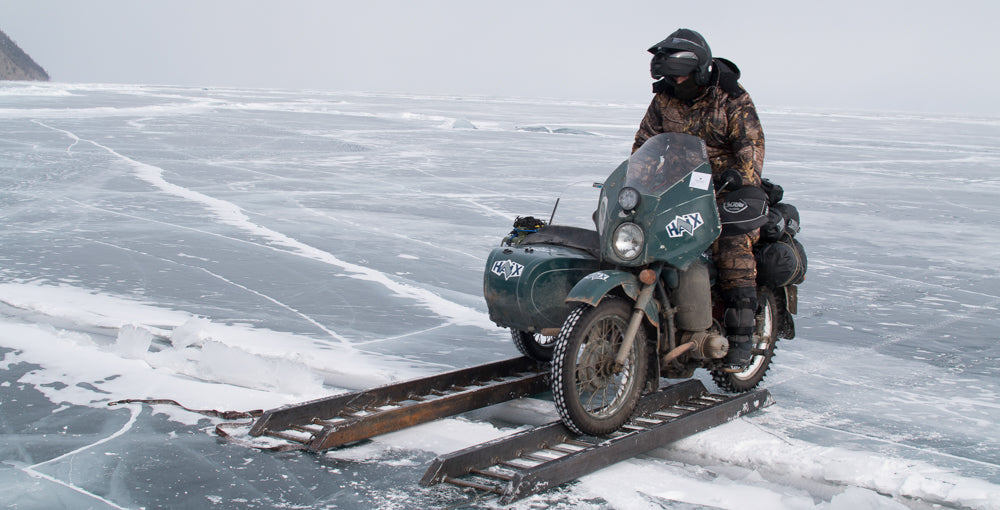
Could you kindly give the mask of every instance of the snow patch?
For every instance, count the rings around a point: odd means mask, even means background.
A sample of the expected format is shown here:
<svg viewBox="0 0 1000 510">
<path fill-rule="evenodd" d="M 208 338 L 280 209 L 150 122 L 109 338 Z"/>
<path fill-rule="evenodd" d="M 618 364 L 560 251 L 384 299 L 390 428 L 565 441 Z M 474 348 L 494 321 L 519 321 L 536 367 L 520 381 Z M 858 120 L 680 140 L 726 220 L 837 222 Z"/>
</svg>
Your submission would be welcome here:
<svg viewBox="0 0 1000 510">
<path fill-rule="evenodd" d="M 869 490 L 855 487 L 850 487 L 842 493 L 837 495 L 832 498 L 828 507 L 831 510 L 908 510 L 909 507 L 899 502 L 891 500 L 884 496 Z"/>
<path fill-rule="evenodd" d="M 432 452 L 436 454 L 445 454 L 513 433 L 517 431 L 509 429 L 503 430 L 488 423 L 470 421 L 460 418 L 449 418 L 387 434 L 377 438 L 378 442 Z"/>
<path fill-rule="evenodd" d="M 4 346 L 16 350 L 4 355 L 4 365 L 30 361 L 45 368 L 25 375 L 19 382 L 34 384 L 51 401 L 100 407 L 112 400 L 157 398 L 175 400 L 190 408 L 235 409 L 269 408 L 338 393 L 338 388 L 361 389 L 427 374 L 425 370 L 405 360 L 385 360 L 348 346 L 317 343 L 314 338 L 240 325 L 222 325 L 178 311 L 164 309 L 136 300 L 63 285 L 0 283 L 0 300 L 13 307 L 14 318 L 0 321 L 0 334 Z M 159 408 L 181 423 L 196 423 L 200 416 L 173 409 Z M 26 324 L 15 321 L 18 316 L 47 317 L 53 324 Z M 115 336 L 107 339 L 77 330 L 106 329 Z M 169 339 L 169 344 L 154 343 L 157 338 Z M 73 330 L 51 325 L 73 326 Z"/>
<path fill-rule="evenodd" d="M 823 483 L 858 487 L 872 492 L 919 499 L 936 504 L 959 504 L 969 508 L 985 510 L 1000 510 L 1000 486 L 980 480 L 967 478 L 918 461 L 888 457 L 872 452 L 823 447 L 790 438 L 779 436 L 770 431 L 760 429 L 746 418 L 710 430 L 677 442 L 661 450 L 659 456 L 670 458 L 683 458 L 702 464 L 707 462 L 742 466 L 763 474 L 771 479 L 785 479 L 792 476 Z M 767 412 L 781 412 L 773 409 Z"/>
</svg>

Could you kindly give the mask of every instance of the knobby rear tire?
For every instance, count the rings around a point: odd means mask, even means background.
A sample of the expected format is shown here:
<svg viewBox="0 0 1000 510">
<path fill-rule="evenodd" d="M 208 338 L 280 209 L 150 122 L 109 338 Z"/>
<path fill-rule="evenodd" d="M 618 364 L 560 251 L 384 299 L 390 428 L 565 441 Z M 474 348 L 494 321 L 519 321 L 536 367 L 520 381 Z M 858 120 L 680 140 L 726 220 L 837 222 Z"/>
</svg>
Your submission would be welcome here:
<svg viewBox="0 0 1000 510">
<path fill-rule="evenodd" d="M 640 327 L 626 362 L 618 373 L 613 370 L 614 361 L 626 331 L 632 312 L 631 302 L 615 297 L 605 297 L 597 307 L 581 305 L 571 312 L 564 323 L 556 342 L 552 362 L 552 386 L 554 402 L 565 425 L 576 433 L 597 436 L 607 435 L 619 429 L 630 418 L 644 387 L 647 363 L 647 342 L 644 328 Z"/>
</svg>

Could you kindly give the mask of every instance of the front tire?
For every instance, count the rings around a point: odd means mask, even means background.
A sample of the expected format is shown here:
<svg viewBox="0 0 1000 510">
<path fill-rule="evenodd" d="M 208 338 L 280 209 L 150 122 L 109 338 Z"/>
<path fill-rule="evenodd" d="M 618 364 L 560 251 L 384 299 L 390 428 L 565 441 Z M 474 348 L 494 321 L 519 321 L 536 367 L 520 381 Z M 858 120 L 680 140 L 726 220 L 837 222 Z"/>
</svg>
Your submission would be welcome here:
<svg viewBox="0 0 1000 510">
<path fill-rule="evenodd" d="M 546 336 L 538 333 L 532 333 L 515 329 L 511 329 L 511 335 L 516 348 L 524 355 L 536 361 L 546 363 L 552 360 L 555 342 L 555 337 Z"/>
<path fill-rule="evenodd" d="M 778 339 L 778 311 L 776 298 L 771 290 L 766 288 L 758 288 L 757 294 L 758 300 L 758 308 L 755 314 L 755 331 L 752 339 L 754 353 L 748 367 L 741 371 L 733 372 L 723 368 L 716 368 L 711 371 L 713 379 L 720 389 L 733 393 L 743 393 L 755 389 L 763 380 L 770 367 Z"/>
<path fill-rule="evenodd" d="M 630 417 L 639 399 L 644 383 L 647 362 L 645 329 L 640 327 L 625 363 L 618 372 L 614 368 L 614 361 L 625 335 L 632 312 L 630 303 L 620 298 L 606 297 L 596 307 L 581 305 L 568 316 L 557 338 L 552 363 L 552 385 L 554 401 L 565 425 L 576 433 L 598 436 L 609 434 L 619 429 Z"/>
</svg>

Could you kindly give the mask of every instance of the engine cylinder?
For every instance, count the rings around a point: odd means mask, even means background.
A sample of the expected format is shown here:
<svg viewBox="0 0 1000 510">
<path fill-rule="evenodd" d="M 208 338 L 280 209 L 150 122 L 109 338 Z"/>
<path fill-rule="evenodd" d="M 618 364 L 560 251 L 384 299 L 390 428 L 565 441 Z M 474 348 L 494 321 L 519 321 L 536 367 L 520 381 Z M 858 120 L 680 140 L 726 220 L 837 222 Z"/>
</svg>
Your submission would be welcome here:
<svg viewBox="0 0 1000 510">
<path fill-rule="evenodd" d="M 678 286 L 673 293 L 673 298 L 677 311 L 675 318 L 677 327 L 680 331 L 704 331 L 713 326 L 710 276 L 707 264 L 701 261 L 695 261 L 685 271 L 679 271 Z"/>
<path fill-rule="evenodd" d="M 684 332 L 681 338 L 682 345 L 687 343 L 691 343 L 692 347 L 688 349 L 690 357 L 696 359 L 719 359 L 724 357 L 728 353 L 729 343 L 727 339 L 723 336 L 705 331 L 697 332 Z"/>
</svg>

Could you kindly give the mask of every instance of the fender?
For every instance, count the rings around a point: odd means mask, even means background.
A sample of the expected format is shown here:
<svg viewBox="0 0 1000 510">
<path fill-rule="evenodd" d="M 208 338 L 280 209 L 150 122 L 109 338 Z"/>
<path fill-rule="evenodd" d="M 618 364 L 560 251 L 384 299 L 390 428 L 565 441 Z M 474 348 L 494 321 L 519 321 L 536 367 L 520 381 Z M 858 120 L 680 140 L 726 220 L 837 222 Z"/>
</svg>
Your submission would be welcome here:
<svg viewBox="0 0 1000 510">
<path fill-rule="evenodd" d="M 634 302 L 638 297 L 642 285 L 636 275 L 626 271 L 616 270 L 603 270 L 589 274 L 578 282 L 570 291 L 564 302 L 579 302 L 592 306 L 596 306 L 614 289 L 621 287 L 624 293 Z M 657 308 L 656 299 L 651 299 L 644 310 L 647 320 L 655 327 L 659 327 L 659 316 Z"/>
</svg>

